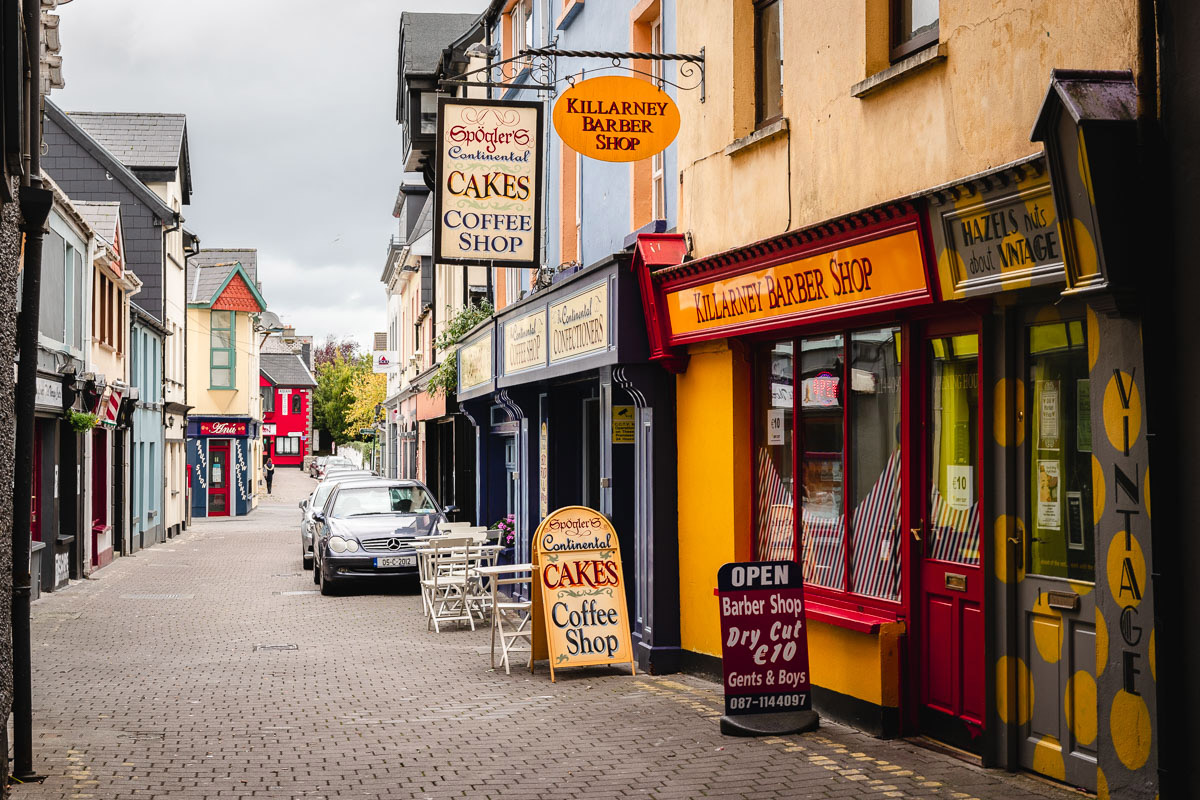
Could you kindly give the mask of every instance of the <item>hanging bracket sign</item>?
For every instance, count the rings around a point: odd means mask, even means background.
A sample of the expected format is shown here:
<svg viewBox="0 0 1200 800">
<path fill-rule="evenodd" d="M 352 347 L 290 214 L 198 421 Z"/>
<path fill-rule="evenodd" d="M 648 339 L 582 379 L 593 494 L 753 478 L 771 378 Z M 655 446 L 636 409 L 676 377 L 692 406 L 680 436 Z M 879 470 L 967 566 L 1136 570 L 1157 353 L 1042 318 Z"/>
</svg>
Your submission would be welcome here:
<svg viewBox="0 0 1200 800">
<path fill-rule="evenodd" d="M 673 99 L 651 81 L 625 76 L 602 76 L 582 81 L 564 92 L 555 104 L 553 115 L 553 125 L 566 146 L 587 157 L 608 162 L 640 161 L 655 155 L 670 145 L 676 137 L 680 128 L 680 114 Z"/>
<path fill-rule="evenodd" d="M 437 179 L 435 187 L 434 261 L 443 264 L 537 268 L 541 233 L 542 135 L 542 103 L 441 97 L 439 103 L 437 138 Z"/>
<path fill-rule="evenodd" d="M 721 733 L 736 736 L 774 735 L 815 729 L 819 723 L 818 715 L 812 710 L 802 572 L 799 564 L 793 561 L 730 562 L 719 569 L 717 594 L 720 605 L 725 702 L 725 713 L 720 722 Z"/>
<path fill-rule="evenodd" d="M 543 625 L 541 635 L 535 630 L 535 659 L 543 652 L 542 641 L 547 646 L 552 682 L 556 668 L 627 663 L 635 673 L 626 607 L 626 592 L 616 531 L 605 516 L 588 507 L 568 506 L 554 511 L 541 522 L 535 535 L 535 567 L 534 604 L 543 606 Z"/>
</svg>

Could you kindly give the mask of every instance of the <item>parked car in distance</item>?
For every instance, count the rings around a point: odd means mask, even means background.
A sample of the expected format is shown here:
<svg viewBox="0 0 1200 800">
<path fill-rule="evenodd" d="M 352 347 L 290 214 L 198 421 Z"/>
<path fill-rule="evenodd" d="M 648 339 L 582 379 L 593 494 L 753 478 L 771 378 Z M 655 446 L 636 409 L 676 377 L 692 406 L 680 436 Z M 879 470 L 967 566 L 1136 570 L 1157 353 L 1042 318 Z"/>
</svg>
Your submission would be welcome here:
<svg viewBox="0 0 1200 800">
<path fill-rule="evenodd" d="M 345 470 L 333 474 L 321 481 L 310 495 L 299 503 L 302 513 L 300 529 L 302 544 L 302 559 L 304 569 L 311 569 L 313 565 L 313 514 L 322 508 L 331 491 L 339 482 L 351 480 L 374 480 L 374 476 L 369 472 L 364 470 L 353 471 Z"/>
<path fill-rule="evenodd" d="M 348 459 L 341 456 L 326 456 L 322 462 L 318 464 L 316 473 L 314 477 L 320 479 L 331 469 L 339 468 L 350 469 L 358 468 Z"/>
<path fill-rule="evenodd" d="M 446 521 L 446 515 L 424 484 L 413 480 L 376 479 L 368 481 L 341 481 L 331 491 L 322 509 L 314 513 L 314 579 L 324 596 L 352 580 L 383 579 L 417 575 L 417 560 L 412 541 L 417 537 L 435 535 L 438 524 Z"/>
</svg>

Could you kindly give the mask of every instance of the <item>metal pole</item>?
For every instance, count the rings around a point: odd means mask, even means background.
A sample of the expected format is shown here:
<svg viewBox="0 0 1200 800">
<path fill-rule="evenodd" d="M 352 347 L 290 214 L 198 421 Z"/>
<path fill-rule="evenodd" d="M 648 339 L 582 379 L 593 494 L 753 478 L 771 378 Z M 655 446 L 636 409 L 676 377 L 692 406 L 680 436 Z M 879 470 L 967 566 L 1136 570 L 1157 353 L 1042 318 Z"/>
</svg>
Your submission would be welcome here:
<svg viewBox="0 0 1200 800">
<path fill-rule="evenodd" d="M 30 616 L 32 578 L 30 567 L 34 432 L 34 409 L 36 396 L 40 287 L 44 228 L 52 206 L 52 193 L 41 187 L 40 152 L 42 139 L 41 54 L 41 3 L 25 0 L 22 10 L 25 33 L 27 140 L 27 171 L 19 194 L 25 240 L 23 293 L 17 334 L 19 358 L 15 396 L 16 435 L 15 439 L 16 457 L 13 492 L 13 557 L 12 634 L 13 666 L 13 776 L 24 781 L 38 778 L 33 769 L 32 698 Z"/>
</svg>

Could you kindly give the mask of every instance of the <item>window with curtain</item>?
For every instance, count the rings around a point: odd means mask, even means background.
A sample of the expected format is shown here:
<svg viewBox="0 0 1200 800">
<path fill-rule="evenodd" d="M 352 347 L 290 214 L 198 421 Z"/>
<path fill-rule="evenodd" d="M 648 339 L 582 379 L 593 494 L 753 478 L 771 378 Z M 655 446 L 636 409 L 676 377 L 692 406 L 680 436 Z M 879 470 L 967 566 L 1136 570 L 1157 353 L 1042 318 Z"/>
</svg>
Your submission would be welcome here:
<svg viewBox="0 0 1200 800">
<path fill-rule="evenodd" d="M 235 388 L 236 353 L 235 330 L 236 312 L 224 310 L 211 310 L 210 315 L 210 388 L 229 389 Z"/>
</svg>

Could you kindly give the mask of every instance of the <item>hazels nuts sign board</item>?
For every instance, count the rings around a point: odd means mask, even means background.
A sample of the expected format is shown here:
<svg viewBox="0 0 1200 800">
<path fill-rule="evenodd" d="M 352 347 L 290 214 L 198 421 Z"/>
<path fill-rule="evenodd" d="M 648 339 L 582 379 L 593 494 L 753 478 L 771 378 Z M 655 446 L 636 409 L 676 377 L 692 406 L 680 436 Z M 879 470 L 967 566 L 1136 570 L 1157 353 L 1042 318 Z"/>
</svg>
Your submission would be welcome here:
<svg viewBox="0 0 1200 800">
<path fill-rule="evenodd" d="M 587 157 L 608 162 L 630 162 L 650 158 L 668 147 L 677 136 L 680 126 L 680 116 L 677 106 L 670 96 L 651 81 L 624 76 L 603 76 L 582 81 L 563 93 L 555 105 L 553 119 L 555 129 L 566 146 Z"/>
<path fill-rule="evenodd" d="M 541 224 L 543 111 L 540 103 L 442 97 L 439 101 L 437 148 L 437 179 L 435 187 L 434 261 L 445 264 L 516 267 L 538 267 Z"/>
<path fill-rule="evenodd" d="M 592 509 L 580 505 L 557 509 L 543 520 L 535 533 L 534 604 L 543 607 L 541 631 L 535 629 L 534 657 L 549 658 L 552 681 L 556 668 L 627 663 L 635 673 L 626 607 L 626 592 L 616 531 L 606 517 Z"/>
</svg>

